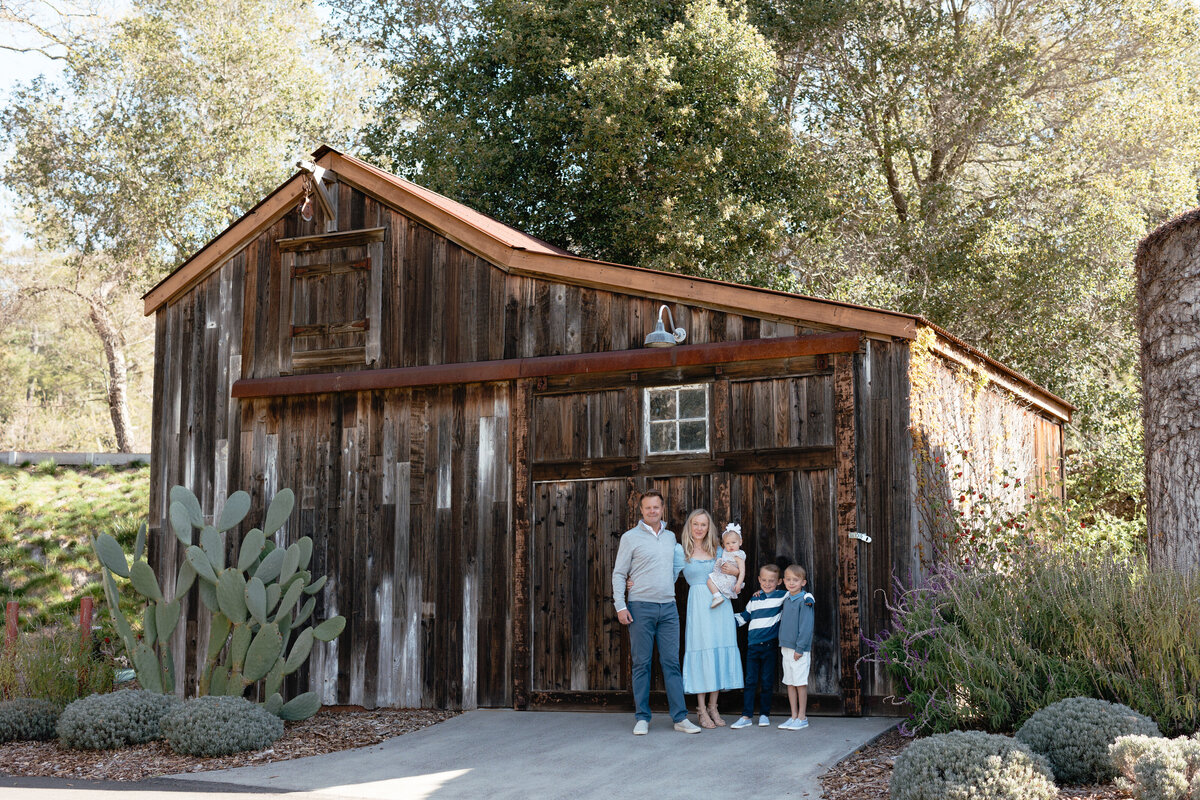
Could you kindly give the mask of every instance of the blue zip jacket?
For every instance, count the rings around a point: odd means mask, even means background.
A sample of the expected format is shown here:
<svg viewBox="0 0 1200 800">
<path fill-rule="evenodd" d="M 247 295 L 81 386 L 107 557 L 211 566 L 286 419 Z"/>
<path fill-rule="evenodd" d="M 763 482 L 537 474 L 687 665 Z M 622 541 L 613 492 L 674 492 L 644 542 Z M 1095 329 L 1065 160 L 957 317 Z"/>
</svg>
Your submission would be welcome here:
<svg viewBox="0 0 1200 800">
<path fill-rule="evenodd" d="M 803 589 L 795 595 L 789 594 L 784 598 L 780 623 L 779 642 L 781 648 L 789 648 L 801 653 L 811 651 L 814 627 L 814 611 L 815 597 L 809 592 Z"/>
</svg>

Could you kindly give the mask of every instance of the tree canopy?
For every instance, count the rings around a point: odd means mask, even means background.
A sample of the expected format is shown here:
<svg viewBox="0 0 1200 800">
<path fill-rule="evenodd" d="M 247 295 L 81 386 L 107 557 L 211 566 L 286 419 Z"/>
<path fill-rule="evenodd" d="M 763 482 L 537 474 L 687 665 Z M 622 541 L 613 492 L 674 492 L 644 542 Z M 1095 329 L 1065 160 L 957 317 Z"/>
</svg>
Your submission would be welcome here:
<svg viewBox="0 0 1200 800">
<path fill-rule="evenodd" d="M 126 386 L 128 380 L 127 335 L 115 309 L 144 290 L 248 208 L 291 171 L 291 164 L 325 134 L 338 141 L 358 115 L 333 115 L 333 63 L 319 46 L 317 20 L 309 0 L 144 0 L 113 26 L 67 42 L 62 82 L 39 79 L 16 89 L 0 116 L 0 138 L 12 153 L 0 177 L 17 196 L 38 246 L 57 255 L 64 269 L 19 273 L 12 278 L 25 297 L 67 296 L 79 301 L 105 354 L 108 400 L 118 449 L 129 450 L 133 441 Z"/>
<path fill-rule="evenodd" d="M 648 0 L 615 6 L 596 0 L 489 0 L 469 6 L 337 0 L 341 33 L 367 46 L 389 77 L 365 137 L 373 157 L 405 175 L 535 235 L 592 257 L 757 284 L 789 285 L 790 277 L 777 258 L 786 233 L 815 215 L 819 199 L 795 139 L 773 96 L 776 56 L 768 41 L 747 22 L 743 13 L 712 0 Z"/>
</svg>

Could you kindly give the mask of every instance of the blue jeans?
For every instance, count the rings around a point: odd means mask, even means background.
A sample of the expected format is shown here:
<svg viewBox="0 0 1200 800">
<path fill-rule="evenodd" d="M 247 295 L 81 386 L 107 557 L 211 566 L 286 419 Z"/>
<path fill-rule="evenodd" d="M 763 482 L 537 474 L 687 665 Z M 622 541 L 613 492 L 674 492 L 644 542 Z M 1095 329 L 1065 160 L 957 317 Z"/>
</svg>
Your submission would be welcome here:
<svg viewBox="0 0 1200 800">
<path fill-rule="evenodd" d="M 675 603 L 629 602 L 628 609 L 634 619 L 628 627 L 631 643 L 632 683 L 636 719 L 647 721 L 651 719 L 649 700 L 653 649 L 656 641 L 672 720 L 676 723 L 686 718 L 687 714 L 684 697 L 679 656 L 680 646 L 680 621 Z"/>
<path fill-rule="evenodd" d="M 779 648 L 777 642 L 748 645 L 746 657 L 745 684 L 743 703 L 743 716 L 750 718 L 753 714 L 755 695 L 758 694 L 761 715 L 769 717 L 776 677 L 776 664 L 779 658 Z"/>
</svg>

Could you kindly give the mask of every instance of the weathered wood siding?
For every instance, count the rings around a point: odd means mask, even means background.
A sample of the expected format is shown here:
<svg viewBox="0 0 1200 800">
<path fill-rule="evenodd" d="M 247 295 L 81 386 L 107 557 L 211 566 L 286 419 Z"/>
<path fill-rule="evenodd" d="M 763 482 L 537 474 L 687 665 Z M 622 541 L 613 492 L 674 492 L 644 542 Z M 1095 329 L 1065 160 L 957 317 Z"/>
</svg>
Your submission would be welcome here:
<svg viewBox="0 0 1200 800">
<path fill-rule="evenodd" d="M 660 302 L 648 298 L 562 284 L 506 273 L 417 221 L 345 185 L 340 185 L 338 231 L 384 228 L 380 270 L 380 319 L 369 321 L 380 337 L 378 368 L 399 367 L 642 348 L 645 334 L 653 328 Z M 280 374 L 281 334 L 289 328 L 279 301 L 283 279 L 283 261 L 279 239 L 318 235 L 324 229 L 320 215 L 306 223 L 294 211 L 260 236 L 243 252 L 251 268 L 246 275 L 243 378 L 274 377 Z M 688 330 L 688 344 L 783 336 L 828 329 L 818 325 L 801 325 L 672 304 L 676 322 Z M 304 279 L 288 313 L 303 316 L 304 321 L 328 321 L 326 317 L 349 320 L 368 313 L 368 287 L 362 285 L 362 272 Z M 365 256 L 356 248 L 336 248 L 334 240 L 320 259 L 309 250 L 300 251 L 300 262 L 352 262 Z M 343 371 L 367 368 L 365 363 L 308 367 L 304 372 Z M 362 342 L 363 334 L 347 334 L 328 346 L 352 346 Z M 355 286 L 353 293 L 330 293 L 342 284 Z"/>
<path fill-rule="evenodd" d="M 910 418 L 908 372 L 909 350 L 907 342 L 870 341 L 855 361 L 857 454 L 858 530 L 871 537 L 871 543 L 857 542 L 859 581 L 859 617 L 862 635 L 874 639 L 892 626 L 886 602 L 892 597 L 896 577 L 906 582 L 919 573 L 913 562 L 911 545 L 913 496 L 911 488 L 912 447 L 909 432 Z M 864 661 L 859 666 L 864 697 L 884 698 L 894 692 L 888 676 L 875 665 Z M 874 713 L 889 713 L 889 708 L 875 707 Z"/>
<path fill-rule="evenodd" d="M 509 705 L 512 682 L 508 656 L 511 625 L 509 482 L 509 394 L 507 385 L 474 384 L 443 388 L 264 399 L 244 404 L 241 474 L 257 485 L 291 485 L 298 494 L 297 512 L 281 543 L 306 534 L 314 539 L 313 571 L 331 576 L 320 594 L 315 616 L 345 615 L 347 631 L 312 657 L 306 683 L 329 705 L 463 707 Z"/>
<path fill-rule="evenodd" d="M 208 514 L 219 515 L 229 494 L 245 487 L 238 472 L 241 449 L 241 411 L 230 395 L 231 383 L 241 376 L 243 289 L 248 254 L 243 252 L 230 260 L 201 285 L 158 313 L 156 320 L 153 429 L 148 544 L 162 586 L 174 586 L 183 548 L 166 524 L 169 488 L 179 484 L 193 489 Z M 176 674 L 188 688 L 195 685 L 205 652 L 196 642 L 208 642 L 207 615 L 199 613 L 195 590 L 181 602 L 181 620 L 173 644 Z"/>
<path fill-rule="evenodd" d="M 627 697 L 630 681 L 628 637 L 612 611 L 611 573 L 620 536 L 637 521 L 640 493 L 654 487 L 666 496 L 668 521 L 677 534 L 689 512 L 696 507 L 708 508 L 721 528 L 728 520 L 741 522 L 749 561 L 747 584 L 753 590 L 758 566 L 765 562 L 805 565 L 817 603 L 811 692 L 836 708 L 841 674 L 837 618 L 837 574 L 832 462 L 833 404 L 831 376 L 825 372 L 745 380 L 716 379 L 703 384 L 710 393 L 710 453 L 700 456 L 647 456 L 642 438 L 643 388 L 673 381 L 670 375 L 639 375 L 639 385 L 620 389 L 535 396 L 530 431 L 533 473 L 541 477 L 533 487 L 531 686 L 534 704 L 587 701 L 619 703 Z M 686 620 L 687 585 L 682 579 L 676 588 L 681 617 Z M 733 604 L 740 611 L 750 591 Z M 661 676 L 655 673 L 655 688 L 661 688 Z"/>
</svg>

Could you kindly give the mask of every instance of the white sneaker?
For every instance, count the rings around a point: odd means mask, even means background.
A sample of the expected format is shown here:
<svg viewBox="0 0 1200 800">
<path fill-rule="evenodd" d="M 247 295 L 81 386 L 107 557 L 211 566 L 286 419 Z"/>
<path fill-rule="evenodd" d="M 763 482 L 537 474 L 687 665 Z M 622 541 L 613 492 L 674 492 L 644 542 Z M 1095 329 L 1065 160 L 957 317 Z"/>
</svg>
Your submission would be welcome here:
<svg viewBox="0 0 1200 800">
<path fill-rule="evenodd" d="M 725 597 L 722 595 L 714 595 L 709 608 L 714 608 L 720 605 L 725 601 Z"/>
<path fill-rule="evenodd" d="M 795 722 L 796 722 L 796 718 L 790 718 L 776 727 L 779 729 L 786 730 L 790 730 Z"/>
<path fill-rule="evenodd" d="M 674 724 L 674 730 L 690 734 L 700 733 L 702 729 L 693 723 L 689 719 L 685 718 L 682 720 Z"/>
<path fill-rule="evenodd" d="M 753 723 L 749 717 L 741 716 L 738 720 L 731 724 L 731 729 L 739 729 L 751 726 Z"/>
<path fill-rule="evenodd" d="M 644 720 L 638 720 L 635 724 L 633 731 L 633 735 L 646 735 L 648 732 L 648 722 Z"/>
<path fill-rule="evenodd" d="M 758 720 L 758 726 L 762 727 L 766 727 L 770 725 L 769 717 L 765 715 L 761 715 Z"/>
</svg>

